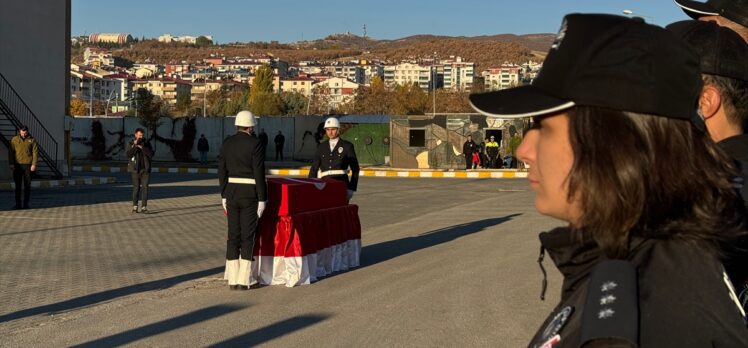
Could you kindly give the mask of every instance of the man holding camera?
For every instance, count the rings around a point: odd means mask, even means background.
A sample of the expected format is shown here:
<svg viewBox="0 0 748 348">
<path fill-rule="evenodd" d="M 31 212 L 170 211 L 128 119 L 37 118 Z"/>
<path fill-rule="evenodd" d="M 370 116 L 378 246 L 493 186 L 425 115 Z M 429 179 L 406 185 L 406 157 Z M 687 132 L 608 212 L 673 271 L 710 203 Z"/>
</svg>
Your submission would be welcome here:
<svg viewBox="0 0 748 348">
<path fill-rule="evenodd" d="M 142 187 L 142 203 L 140 213 L 148 213 L 147 204 L 149 177 L 151 169 L 151 162 L 153 154 L 153 150 L 149 142 L 143 136 L 145 131 L 141 128 L 137 128 L 135 132 L 135 137 L 132 141 L 128 142 L 127 155 L 129 159 L 127 171 L 131 173 L 133 188 L 132 203 L 133 201 L 132 213 L 138 213 L 138 201 L 141 197 L 140 193 Z"/>
</svg>

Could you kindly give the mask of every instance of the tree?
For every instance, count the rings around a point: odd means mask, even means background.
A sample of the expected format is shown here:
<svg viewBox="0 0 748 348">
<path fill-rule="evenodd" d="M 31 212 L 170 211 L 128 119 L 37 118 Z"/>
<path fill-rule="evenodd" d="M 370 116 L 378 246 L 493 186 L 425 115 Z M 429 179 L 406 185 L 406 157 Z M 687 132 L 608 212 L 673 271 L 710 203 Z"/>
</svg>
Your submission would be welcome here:
<svg viewBox="0 0 748 348">
<path fill-rule="evenodd" d="M 199 36 L 196 40 L 196 46 L 201 47 L 205 47 L 210 46 L 213 44 L 212 40 L 211 40 L 204 36 Z"/>
<path fill-rule="evenodd" d="M 160 117 L 162 106 L 161 100 L 156 100 L 151 92 L 144 88 L 139 88 L 136 93 L 137 114 L 141 125 L 147 129 L 154 130 L 160 125 Z"/>
<path fill-rule="evenodd" d="M 189 92 L 181 91 L 180 90 L 177 94 L 176 106 L 176 110 L 182 114 L 183 115 L 185 115 L 187 111 L 189 111 L 191 104 L 191 96 Z"/>
<path fill-rule="evenodd" d="M 72 98 L 70 102 L 70 106 L 69 111 L 71 115 L 79 116 L 88 115 L 88 107 L 86 103 L 81 100 L 77 98 Z"/>
<path fill-rule="evenodd" d="M 254 100 L 249 106 L 250 111 L 254 114 L 259 116 L 260 115 L 270 116 L 283 114 L 283 103 L 279 95 L 272 93 L 263 93 L 255 96 Z"/>
<path fill-rule="evenodd" d="M 296 92 L 288 93 L 290 92 L 282 92 L 281 97 L 283 104 L 283 113 L 287 115 L 301 115 L 305 113 L 308 100 L 303 94 Z"/>
<path fill-rule="evenodd" d="M 401 115 L 408 115 L 425 114 L 427 103 L 427 96 L 423 91 L 416 83 L 413 83 L 408 85 L 400 85 L 396 86 L 394 93 L 395 104 L 390 111 L 392 114 Z"/>
</svg>

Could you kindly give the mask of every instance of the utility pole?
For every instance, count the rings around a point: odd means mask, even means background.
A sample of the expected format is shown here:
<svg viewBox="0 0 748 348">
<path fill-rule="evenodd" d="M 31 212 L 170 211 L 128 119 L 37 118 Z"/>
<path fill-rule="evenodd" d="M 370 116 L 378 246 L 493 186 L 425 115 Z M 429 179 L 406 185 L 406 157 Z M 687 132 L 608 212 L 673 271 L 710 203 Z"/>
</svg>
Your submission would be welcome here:
<svg viewBox="0 0 748 348">
<path fill-rule="evenodd" d="M 435 116 L 436 112 L 436 88 L 437 83 L 436 62 L 436 52 L 434 52 L 434 58 L 432 63 L 433 69 L 432 75 L 433 93 L 433 116 Z"/>
<path fill-rule="evenodd" d="M 89 90 L 90 88 L 89 105 L 89 116 L 93 117 L 92 116 L 93 112 L 92 113 L 93 105 L 93 91 L 94 85 L 93 78 L 91 75 L 90 79 L 90 83 Z"/>
<path fill-rule="evenodd" d="M 203 116 L 205 119 L 206 115 L 206 103 L 207 85 L 207 81 L 208 80 L 204 79 L 203 98 Z"/>
</svg>

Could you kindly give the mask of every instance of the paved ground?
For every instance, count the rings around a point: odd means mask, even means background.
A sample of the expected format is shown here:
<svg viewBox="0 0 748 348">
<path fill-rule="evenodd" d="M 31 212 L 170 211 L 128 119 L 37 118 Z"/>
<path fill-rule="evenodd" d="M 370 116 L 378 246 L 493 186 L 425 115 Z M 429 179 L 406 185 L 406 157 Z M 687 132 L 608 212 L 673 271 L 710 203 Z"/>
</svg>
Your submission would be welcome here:
<svg viewBox="0 0 748 348">
<path fill-rule="evenodd" d="M 306 345 L 323 346 L 524 346 L 556 301 L 561 277 L 551 270 L 547 301 L 539 301 L 541 275 L 536 262 L 539 245 L 536 233 L 560 224 L 534 212 L 531 194 L 524 180 L 473 179 L 362 178 L 353 203 L 360 204 L 363 233 L 362 267 L 324 279 L 312 285 L 293 288 L 269 287 L 243 292 L 229 291 L 222 280 L 225 228 L 215 176 L 198 174 L 155 174 L 149 206 L 154 215 L 131 215 L 127 177 L 116 174 L 123 184 L 34 190 L 31 210 L 11 211 L 12 192 L 0 192 L 0 224 L 0 347 L 37 346 L 245 346 L 263 344 L 270 346 Z"/>
</svg>

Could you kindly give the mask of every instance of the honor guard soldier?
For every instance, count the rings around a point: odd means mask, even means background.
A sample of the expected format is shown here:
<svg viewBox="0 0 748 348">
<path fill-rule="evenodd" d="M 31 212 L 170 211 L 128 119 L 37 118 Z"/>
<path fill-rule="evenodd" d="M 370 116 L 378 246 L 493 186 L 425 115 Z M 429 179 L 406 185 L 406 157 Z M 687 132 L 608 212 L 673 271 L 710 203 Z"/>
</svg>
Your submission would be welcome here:
<svg viewBox="0 0 748 348">
<path fill-rule="evenodd" d="M 225 140 L 220 151 L 218 171 L 221 190 L 222 204 L 228 219 L 228 231 L 225 274 L 224 279 L 228 280 L 229 285 L 232 290 L 245 290 L 249 289 L 250 267 L 258 222 L 265 208 L 267 199 L 267 188 L 265 179 L 264 152 L 260 139 L 250 134 L 257 123 L 255 118 L 250 111 L 242 111 L 237 114 L 235 122 L 237 133 Z"/>
<path fill-rule="evenodd" d="M 325 132 L 329 139 L 323 142 L 318 145 L 314 160 L 309 173 L 309 178 L 322 178 L 326 177 L 346 182 L 348 190 L 348 201 L 352 198 L 354 192 L 356 191 L 359 174 L 359 164 L 355 153 L 353 144 L 345 140 L 339 138 L 339 134 L 340 124 L 338 119 L 331 117 L 326 120 L 324 124 Z M 349 167 L 352 173 L 350 180 L 347 173 Z"/>
</svg>

